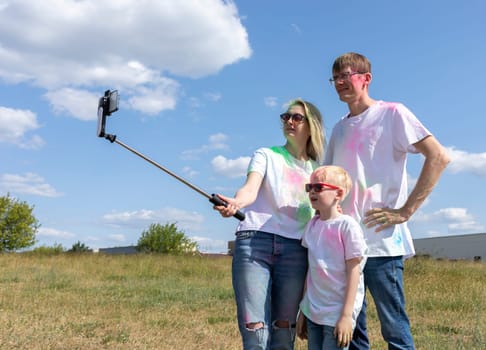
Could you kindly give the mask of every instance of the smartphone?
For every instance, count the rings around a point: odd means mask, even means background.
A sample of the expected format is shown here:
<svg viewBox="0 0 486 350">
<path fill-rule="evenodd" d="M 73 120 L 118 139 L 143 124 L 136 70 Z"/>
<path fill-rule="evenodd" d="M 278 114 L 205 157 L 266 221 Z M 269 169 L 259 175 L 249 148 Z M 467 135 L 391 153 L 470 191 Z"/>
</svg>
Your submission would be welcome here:
<svg viewBox="0 0 486 350">
<path fill-rule="evenodd" d="M 104 137 L 105 135 L 105 131 L 106 115 L 104 112 L 104 97 L 99 98 L 98 111 L 98 121 L 97 136 L 100 137 Z"/>
<path fill-rule="evenodd" d="M 98 108 L 98 120 L 97 137 L 105 137 L 105 131 L 106 117 L 110 115 L 118 110 L 118 106 L 119 100 L 118 91 L 116 90 L 112 91 L 108 90 L 104 92 L 104 96 L 99 99 Z"/>
</svg>

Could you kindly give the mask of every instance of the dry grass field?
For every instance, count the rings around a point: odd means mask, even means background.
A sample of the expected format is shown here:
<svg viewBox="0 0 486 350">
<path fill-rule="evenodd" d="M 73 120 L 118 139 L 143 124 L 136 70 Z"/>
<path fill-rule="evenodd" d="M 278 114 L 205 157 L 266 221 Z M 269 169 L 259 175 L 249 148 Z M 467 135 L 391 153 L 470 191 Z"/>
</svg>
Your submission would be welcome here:
<svg viewBox="0 0 486 350">
<path fill-rule="evenodd" d="M 89 254 L 34 255 L 30 254 L 0 254 L 0 349 L 237 349 L 241 349 L 239 333 L 236 326 L 230 267 L 232 257 L 141 255 L 116 256 Z M 414 258 L 406 262 L 405 278 L 407 302 L 417 349 L 486 349 L 486 267 L 485 263 L 440 261 L 423 258 Z M 373 349 L 386 349 L 379 335 L 379 326 L 372 301 L 370 303 L 368 321 Z M 306 343 L 298 341 L 296 350 L 306 349 Z"/>
</svg>

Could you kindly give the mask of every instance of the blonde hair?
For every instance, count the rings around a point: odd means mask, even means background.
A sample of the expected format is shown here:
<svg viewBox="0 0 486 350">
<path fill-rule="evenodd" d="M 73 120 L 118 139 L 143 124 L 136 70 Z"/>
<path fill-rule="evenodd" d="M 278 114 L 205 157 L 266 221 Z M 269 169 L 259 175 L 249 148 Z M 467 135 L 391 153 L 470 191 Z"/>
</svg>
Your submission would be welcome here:
<svg viewBox="0 0 486 350">
<path fill-rule="evenodd" d="M 351 189 L 352 185 L 352 181 L 350 176 L 348 172 L 343 168 L 339 166 L 331 165 L 327 165 L 325 166 L 321 166 L 314 170 L 311 177 L 316 178 L 320 181 L 333 185 L 340 187 L 343 191 L 342 200 L 347 196 Z"/>
<path fill-rule="evenodd" d="M 309 102 L 299 98 L 290 102 L 288 109 L 295 105 L 301 105 L 304 109 L 307 120 L 309 124 L 310 136 L 307 142 L 306 149 L 307 156 L 311 159 L 319 163 L 323 162 L 324 154 L 324 148 L 326 143 L 325 134 L 322 118 L 321 114 L 319 110 L 316 106 Z"/>
<path fill-rule="evenodd" d="M 348 52 L 336 58 L 333 64 L 332 69 L 333 73 L 339 73 L 344 69 L 348 67 L 361 73 L 371 73 L 371 64 L 365 56 L 358 53 L 352 52 Z"/>
</svg>

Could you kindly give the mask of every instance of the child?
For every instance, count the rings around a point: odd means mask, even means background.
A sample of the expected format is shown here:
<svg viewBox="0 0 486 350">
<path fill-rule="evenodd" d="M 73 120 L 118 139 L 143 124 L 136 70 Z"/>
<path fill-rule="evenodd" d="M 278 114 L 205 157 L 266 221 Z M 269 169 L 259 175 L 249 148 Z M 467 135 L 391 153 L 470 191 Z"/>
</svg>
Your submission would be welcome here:
<svg viewBox="0 0 486 350">
<path fill-rule="evenodd" d="M 317 214 L 309 221 L 303 234 L 302 245 L 308 248 L 308 259 L 309 267 L 307 275 L 304 296 L 300 304 L 301 313 L 298 318 L 297 332 L 300 338 L 308 337 L 308 350 L 347 349 L 351 340 L 356 319 L 360 311 L 364 296 L 364 285 L 362 271 L 365 261 L 366 246 L 362 230 L 358 222 L 350 216 L 342 214 L 339 205 L 348 193 L 351 187 L 351 180 L 349 175 L 343 168 L 336 166 L 321 166 L 312 173 L 310 179 L 311 183 L 307 184 L 305 188 L 309 195 L 312 207 L 316 210 Z M 306 323 L 307 335 L 302 329 Z"/>
</svg>

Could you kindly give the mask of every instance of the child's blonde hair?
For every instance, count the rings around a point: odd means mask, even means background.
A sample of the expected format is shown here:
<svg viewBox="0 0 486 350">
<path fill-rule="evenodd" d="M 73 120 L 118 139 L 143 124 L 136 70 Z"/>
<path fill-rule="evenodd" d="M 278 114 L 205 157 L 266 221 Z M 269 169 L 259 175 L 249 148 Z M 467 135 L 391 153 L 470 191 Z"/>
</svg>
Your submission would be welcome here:
<svg viewBox="0 0 486 350">
<path fill-rule="evenodd" d="M 311 176 L 322 182 L 326 183 L 340 187 L 343 191 L 342 200 L 347 196 L 351 189 L 352 185 L 352 181 L 350 176 L 347 171 L 343 168 L 339 166 L 331 165 L 327 165 L 325 166 L 321 166 L 314 170 Z"/>
</svg>

